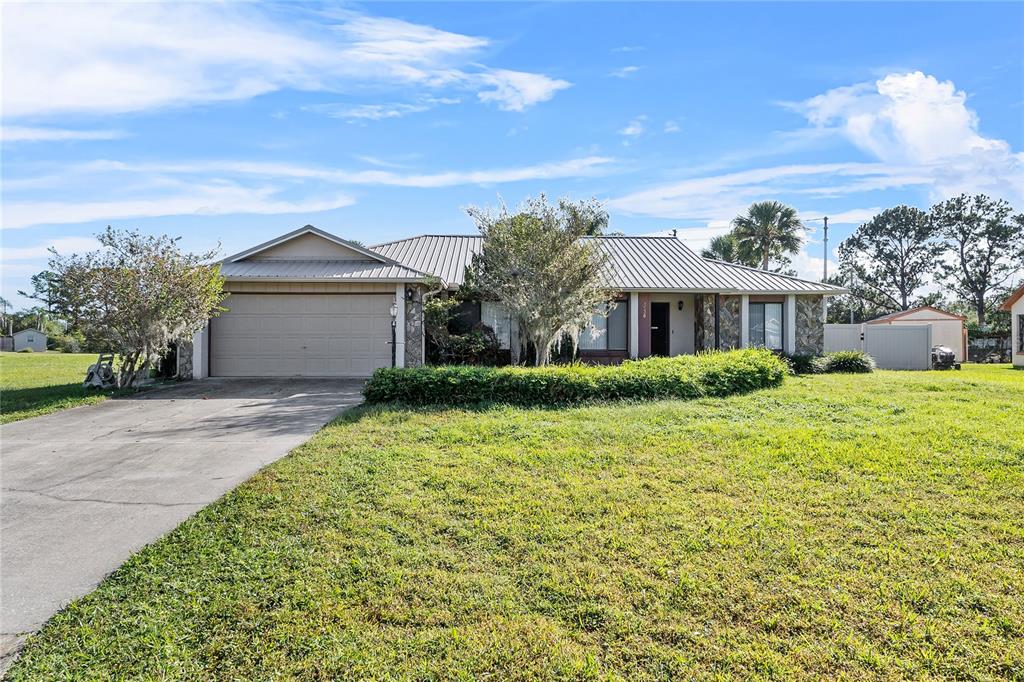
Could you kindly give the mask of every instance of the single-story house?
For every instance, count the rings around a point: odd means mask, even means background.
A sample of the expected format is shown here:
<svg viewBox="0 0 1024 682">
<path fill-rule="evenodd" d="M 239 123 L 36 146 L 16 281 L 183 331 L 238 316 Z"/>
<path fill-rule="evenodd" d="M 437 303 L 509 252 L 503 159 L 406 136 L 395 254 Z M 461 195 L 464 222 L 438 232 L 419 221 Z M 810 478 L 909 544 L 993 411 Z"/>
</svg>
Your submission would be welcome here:
<svg viewBox="0 0 1024 682">
<path fill-rule="evenodd" d="M 1011 334 L 1011 348 L 1012 362 L 1015 367 L 1024 368 L 1024 283 L 1007 298 L 1000 310 L 1010 312 Z"/>
<path fill-rule="evenodd" d="M 34 328 L 30 328 L 13 333 L 13 349 L 16 352 L 29 348 L 33 351 L 38 352 L 44 352 L 47 348 L 47 335 Z"/>
<path fill-rule="evenodd" d="M 967 358 L 967 351 L 968 339 L 964 316 L 952 313 L 930 306 L 920 306 L 914 308 L 885 315 L 866 322 L 869 325 L 918 326 L 931 326 L 931 333 L 932 345 L 940 345 L 948 347 L 954 351 L 957 362 L 965 362 Z"/>
<path fill-rule="evenodd" d="M 309 225 L 222 260 L 228 310 L 212 320 L 192 341 L 192 353 L 179 353 L 179 374 L 184 377 L 231 376 L 247 377 L 280 376 L 366 377 L 378 367 L 421 365 L 425 356 L 422 304 L 426 280 L 436 278 L 450 291 L 463 284 L 466 268 L 483 246 L 480 235 L 426 235 L 365 247 Z M 606 285 L 618 292 L 615 305 L 608 314 L 595 313 L 592 326 L 581 338 L 581 357 L 594 362 L 615 362 L 627 358 L 692 353 L 705 349 L 762 346 L 788 353 L 815 353 L 823 350 L 823 297 L 846 292 L 843 288 L 702 258 L 674 237 L 594 237 L 610 259 Z M 492 327 L 507 348 L 517 331 L 500 303 L 480 302 L 477 318 Z"/>
</svg>

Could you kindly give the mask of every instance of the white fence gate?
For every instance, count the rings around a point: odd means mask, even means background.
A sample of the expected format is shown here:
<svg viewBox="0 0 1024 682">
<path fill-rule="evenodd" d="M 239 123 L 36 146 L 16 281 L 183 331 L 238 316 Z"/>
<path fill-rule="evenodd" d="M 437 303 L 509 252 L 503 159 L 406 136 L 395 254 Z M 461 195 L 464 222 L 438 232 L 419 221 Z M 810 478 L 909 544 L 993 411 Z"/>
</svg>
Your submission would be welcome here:
<svg viewBox="0 0 1024 682">
<path fill-rule="evenodd" d="M 863 351 L 872 357 L 881 369 L 926 370 L 931 368 L 931 327 L 927 325 L 904 326 L 848 324 L 825 324 L 824 345 L 825 353 L 841 350 L 858 350 Z"/>
</svg>

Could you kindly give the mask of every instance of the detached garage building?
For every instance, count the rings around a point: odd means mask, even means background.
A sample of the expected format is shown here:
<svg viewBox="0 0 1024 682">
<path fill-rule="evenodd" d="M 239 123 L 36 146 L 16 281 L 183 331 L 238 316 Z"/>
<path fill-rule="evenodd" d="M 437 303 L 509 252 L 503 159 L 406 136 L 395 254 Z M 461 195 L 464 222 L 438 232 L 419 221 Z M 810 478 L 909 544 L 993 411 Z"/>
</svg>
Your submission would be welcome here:
<svg viewBox="0 0 1024 682">
<path fill-rule="evenodd" d="M 179 366 L 179 373 L 195 377 L 368 377 L 376 368 L 421 364 L 424 353 L 419 284 L 427 276 L 373 251 L 308 226 L 224 259 L 221 266 L 228 295 L 222 307 L 227 308 L 193 339 L 190 369 Z"/>
<path fill-rule="evenodd" d="M 965 325 L 965 317 L 944 311 L 931 306 L 922 306 L 876 318 L 865 323 L 869 325 L 916 326 L 926 325 L 932 327 L 931 340 L 932 345 L 939 345 L 946 346 L 953 350 L 956 355 L 956 362 L 965 362 L 967 358 L 967 333 Z"/>
</svg>

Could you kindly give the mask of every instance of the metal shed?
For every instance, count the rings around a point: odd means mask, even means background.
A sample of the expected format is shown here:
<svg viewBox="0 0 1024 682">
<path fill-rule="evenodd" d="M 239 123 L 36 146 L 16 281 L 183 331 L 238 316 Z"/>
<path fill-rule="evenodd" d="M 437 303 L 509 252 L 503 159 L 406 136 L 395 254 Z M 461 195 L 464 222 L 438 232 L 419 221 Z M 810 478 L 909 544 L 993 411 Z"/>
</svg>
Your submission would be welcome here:
<svg viewBox="0 0 1024 682">
<path fill-rule="evenodd" d="M 46 350 L 47 346 L 47 335 L 36 329 L 32 328 L 16 332 L 13 336 L 13 344 L 15 352 L 23 350 L 28 348 L 36 352 L 42 352 Z"/>
</svg>

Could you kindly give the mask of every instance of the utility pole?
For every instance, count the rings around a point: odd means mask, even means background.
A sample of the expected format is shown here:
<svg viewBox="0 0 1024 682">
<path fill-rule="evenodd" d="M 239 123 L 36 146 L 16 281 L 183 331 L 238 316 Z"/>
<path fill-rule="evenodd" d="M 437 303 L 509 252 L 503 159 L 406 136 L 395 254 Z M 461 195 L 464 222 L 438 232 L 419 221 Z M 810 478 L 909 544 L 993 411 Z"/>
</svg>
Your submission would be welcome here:
<svg viewBox="0 0 1024 682">
<path fill-rule="evenodd" d="M 823 260 L 824 264 L 823 269 L 823 283 L 827 282 L 828 276 L 828 218 L 826 215 L 823 219 L 824 226 L 823 255 Z M 822 321 L 827 323 L 828 307 L 828 296 L 822 296 Z"/>
<path fill-rule="evenodd" d="M 827 281 L 828 277 L 828 218 L 826 215 L 823 219 L 824 225 L 824 272 L 823 281 Z"/>
<path fill-rule="evenodd" d="M 856 277 L 855 273 L 851 268 L 851 296 L 849 314 L 849 320 L 850 324 L 854 324 L 854 298 L 852 294 L 855 288 Z"/>
</svg>

